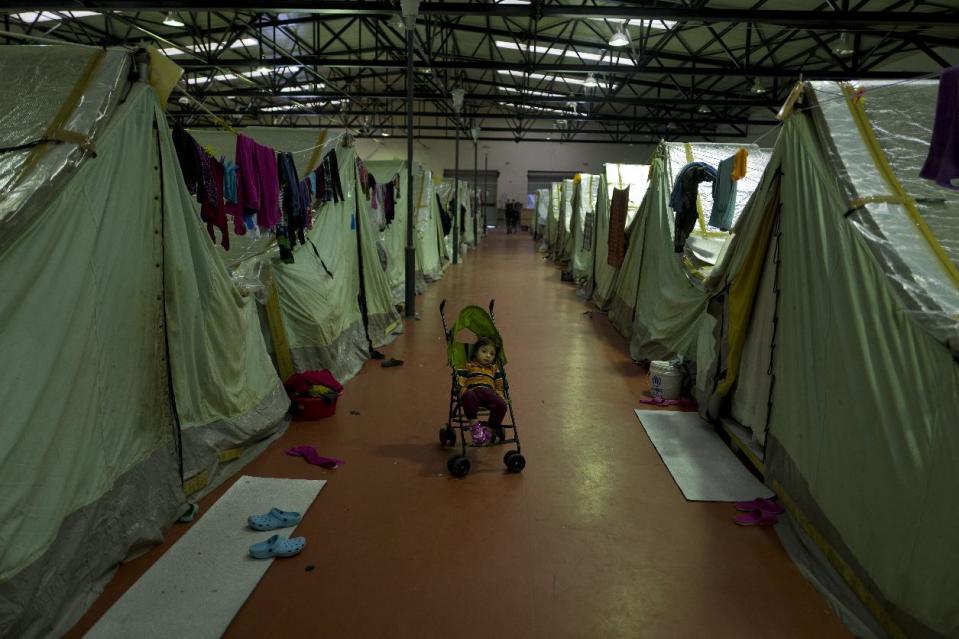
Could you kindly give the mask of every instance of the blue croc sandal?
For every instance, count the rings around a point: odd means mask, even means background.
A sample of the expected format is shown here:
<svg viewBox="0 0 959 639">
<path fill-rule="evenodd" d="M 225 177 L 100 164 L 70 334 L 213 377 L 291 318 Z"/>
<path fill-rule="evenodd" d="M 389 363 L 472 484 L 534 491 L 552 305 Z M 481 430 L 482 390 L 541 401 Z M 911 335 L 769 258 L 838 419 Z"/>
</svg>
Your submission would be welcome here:
<svg viewBox="0 0 959 639">
<path fill-rule="evenodd" d="M 290 557 L 296 555 L 306 546 L 305 537 L 298 537 L 286 539 L 282 538 L 277 534 L 267 540 L 250 546 L 249 552 L 252 557 L 258 559 L 267 559 L 275 557 Z"/>
<path fill-rule="evenodd" d="M 266 531 L 289 527 L 297 525 L 301 521 L 302 517 L 300 513 L 282 511 L 276 508 L 272 508 L 269 512 L 261 515 L 253 515 L 248 518 L 248 525 L 255 530 L 262 531 Z"/>
</svg>

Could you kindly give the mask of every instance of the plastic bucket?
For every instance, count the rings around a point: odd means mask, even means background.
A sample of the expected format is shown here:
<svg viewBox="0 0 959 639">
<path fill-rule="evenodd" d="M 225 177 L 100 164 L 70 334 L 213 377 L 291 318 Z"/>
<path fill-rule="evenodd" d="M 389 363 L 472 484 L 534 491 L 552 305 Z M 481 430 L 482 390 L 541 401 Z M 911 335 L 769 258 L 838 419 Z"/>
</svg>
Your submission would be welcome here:
<svg viewBox="0 0 959 639">
<path fill-rule="evenodd" d="M 313 421 L 332 416 L 336 410 L 336 401 L 330 402 L 322 398 L 293 398 L 292 400 L 294 417 L 299 421 Z"/>
<path fill-rule="evenodd" d="M 682 381 L 682 372 L 668 362 L 662 361 L 653 361 L 650 365 L 651 393 L 654 398 L 666 400 L 671 400 L 678 399 L 681 393 Z"/>
</svg>

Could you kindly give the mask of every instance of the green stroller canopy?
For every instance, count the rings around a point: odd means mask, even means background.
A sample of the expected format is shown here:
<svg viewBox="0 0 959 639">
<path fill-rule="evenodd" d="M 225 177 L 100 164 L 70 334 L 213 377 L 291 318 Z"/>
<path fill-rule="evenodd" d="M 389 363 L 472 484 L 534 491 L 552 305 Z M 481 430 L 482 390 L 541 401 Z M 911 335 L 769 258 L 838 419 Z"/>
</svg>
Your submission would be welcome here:
<svg viewBox="0 0 959 639">
<path fill-rule="evenodd" d="M 456 336 L 463 330 L 469 330 L 478 337 L 491 339 L 495 344 L 498 350 L 497 361 L 501 366 L 507 364 L 502 339 L 489 313 L 479 306 L 471 305 L 462 309 L 455 322 L 448 337 L 448 357 L 450 366 L 455 369 L 463 369 L 472 358 L 472 345 L 456 341 Z"/>
</svg>

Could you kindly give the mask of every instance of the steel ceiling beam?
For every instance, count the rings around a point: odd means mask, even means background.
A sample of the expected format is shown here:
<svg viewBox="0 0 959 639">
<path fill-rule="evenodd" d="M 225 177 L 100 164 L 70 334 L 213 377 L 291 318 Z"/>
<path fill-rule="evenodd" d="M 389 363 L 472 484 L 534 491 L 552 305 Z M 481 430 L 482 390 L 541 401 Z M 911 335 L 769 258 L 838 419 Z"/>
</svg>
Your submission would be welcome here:
<svg viewBox="0 0 959 639">
<path fill-rule="evenodd" d="M 645 67 L 641 74 L 716 77 L 775 77 L 794 78 L 801 74 L 808 79 L 831 80 L 864 79 L 906 79 L 926 75 L 921 72 L 886 72 L 849 70 L 763 67 L 739 69 L 689 66 L 691 67 Z M 521 73 L 566 73 L 631 74 L 636 72 L 636 67 L 627 65 L 568 63 L 507 63 L 485 60 L 432 61 L 429 66 L 434 70 L 500 70 Z M 406 69 L 401 60 L 364 60 L 332 59 L 319 56 L 302 55 L 297 57 L 304 65 L 331 68 Z M 239 68 L 253 65 L 266 67 L 289 66 L 289 58 L 270 58 L 255 61 L 247 59 L 219 59 L 215 62 L 189 60 L 179 63 L 188 73 L 211 68 Z"/>
<path fill-rule="evenodd" d="M 662 98 L 631 96 L 589 96 L 578 94 L 574 96 L 538 96 L 501 93 L 485 93 L 483 94 L 468 94 L 464 97 L 467 102 L 492 100 L 526 104 L 575 102 L 589 104 L 609 102 L 642 106 L 660 106 L 673 107 L 685 104 L 689 105 L 688 101 L 681 97 Z M 217 98 L 227 97 L 240 98 L 287 98 L 293 100 L 315 100 L 320 101 L 342 99 L 343 94 L 327 92 L 276 92 L 266 88 L 252 88 L 248 89 L 230 89 L 195 92 L 193 96 Z M 700 105 L 733 108 L 773 107 L 779 108 L 781 101 L 770 99 L 742 100 L 720 99 L 698 99 L 694 106 Z M 350 98 L 357 100 L 406 100 L 405 94 L 399 91 L 387 92 L 350 92 Z M 414 100 L 449 100 L 448 96 L 436 93 L 415 95 Z"/>
<path fill-rule="evenodd" d="M 938 26 L 959 24 L 959 12 L 853 11 L 839 11 L 723 9 L 703 7 L 652 7 L 633 5 L 605 6 L 532 4 L 528 5 L 494 4 L 483 2 L 428 2 L 420 5 L 419 14 L 426 16 L 439 16 L 521 18 L 666 20 L 681 22 L 745 22 L 780 25 L 799 25 L 833 30 L 850 26 Z M 350 2 L 342 1 L 288 0 L 272 3 L 261 0 L 106 0 L 20 0 L 8 3 L 3 9 L 10 11 L 61 10 L 139 11 L 148 10 L 162 11 L 175 10 L 212 11 L 298 12 L 350 16 L 397 15 L 399 11 L 395 4 L 385 1 Z"/>
<path fill-rule="evenodd" d="M 645 124 L 656 124 L 683 123 L 684 119 L 678 118 L 674 112 L 667 117 L 631 116 L 620 116 L 606 113 L 598 114 L 576 115 L 572 113 L 504 113 L 509 107 L 502 107 L 498 112 L 478 112 L 470 115 L 481 121 L 509 119 L 513 117 L 527 121 L 548 121 L 565 120 L 569 122 L 611 122 Z M 342 117 L 400 117 L 404 115 L 402 111 L 378 110 L 344 110 L 305 109 L 271 112 L 254 108 L 227 108 L 211 109 L 212 113 L 219 117 L 241 116 L 245 117 L 322 116 L 335 118 Z M 773 126 L 780 124 L 777 120 L 752 118 L 704 117 L 696 117 L 691 113 L 683 113 L 684 116 L 693 116 L 688 124 L 710 125 L 714 124 Z M 439 111 L 418 111 L 413 114 L 420 118 L 439 118 L 448 119 L 450 115 Z M 171 111 L 171 114 L 193 117 L 203 115 L 203 111 L 188 109 Z"/>
</svg>

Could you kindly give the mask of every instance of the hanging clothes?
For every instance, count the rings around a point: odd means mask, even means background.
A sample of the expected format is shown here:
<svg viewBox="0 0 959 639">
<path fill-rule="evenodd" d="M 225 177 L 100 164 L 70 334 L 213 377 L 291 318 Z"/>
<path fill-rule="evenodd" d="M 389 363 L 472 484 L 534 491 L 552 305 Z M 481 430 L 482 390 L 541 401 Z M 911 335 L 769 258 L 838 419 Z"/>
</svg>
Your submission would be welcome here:
<svg viewBox="0 0 959 639">
<path fill-rule="evenodd" d="M 940 77 L 933 131 L 927 158 L 920 172 L 920 177 L 931 180 L 940 186 L 959 191 L 959 64 L 943 71 Z"/>
<path fill-rule="evenodd" d="M 614 188 L 610 204 L 610 215 L 608 239 L 608 247 L 607 264 L 614 267 L 620 267 L 624 261 L 626 250 L 626 240 L 625 231 L 629 198 L 629 185 L 624 189 Z"/>
<path fill-rule="evenodd" d="M 198 145 L 192 136 L 183 129 L 181 125 L 175 124 L 172 134 L 172 138 L 183 178 L 190 193 L 196 196 L 198 183 L 200 179 L 200 166 L 198 152 Z"/>
<path fill-rule="evenodd" d="M 225 204 L 225 211 L 227 215 L 233 219 L 233 232 L 237 235 L 245 235 L 247 230 L 244 220 L 244 212 L 242 203 L 239 197 L 238 182 L 238 176 L 239 170 L 235 163 L 224 159 L 223 164 L 224 177 L 223 182 L 223 189 Z"/>
<path fill-rule="evenodd" d="M 393 182 L 389 182 L 384 186 L 383 203 L 384 215 L 387 226 L 392 223 L 395 217 L 395 186 Z"/>
<path fill-rule="evenodd" d="M 452 219 L 443 206 L 439 193 L 435 195 L 439 212 L 444 236 L 448 236 L 452 229 Z"/>
<path fill-rule="evenodd" d="M 305 244 L 304 232 L 305 228 L 305 214 L 299 180 L 292 154 L 287 152 L 281 152 L 277 156 L 279 175 L 279 180 L 284 227 L 291 248 L 298 243 Z"/>
<path fill-rule="evenodd" d="M 329 152 L 327 156 L 330 169 L 330 177 L 332 185 L 333 197 L 333 201 L 337 203 L 342 202 L 346 200 L 341 181 L 337 155 L 335 150 Z"/>
<path fill-rule="evenodd" d="M 246 213 L 255 215 L 258 226 L 263 229 L 274 228 L 283 216 L 280 209 L 279 177 L 275 150 L 257 143 L 241 133 L 237 138 L 235 157 L 240 172 L 239 195 L 243 202 Z"/>
<path fill-rule="evenodd" d="M 713 184 L 713 204 L 708 224 L 723 231 L 728 231 L 732 226 L 735 209 L 737 190 L 737 184 L 733 177 L 733 172 L 736 168 L 737 156 L 735 155 L 721 161 L 717 168 L 717 176 Z"/>
<path fill-rule="evenodd" d="M 694 162 L 688 164 L 681 169 L 676 178 L 669 202 L 670 207 L 675 211 L 674 251 L 681 254 L 684 250 L 686 240 L 693 229 L 698 218 L 697 202 L 698 186 L 703 182 L 714 182 L 717 175 L 716 169 L 704 162 Z"/>
<path fill-rule="evenodd" d="M 200 217 L 205 222 L 212 241 L 216 242 L 215 229 L 219 229 L 221 233 L 221 244 L 226 251 L 230 246 L 228 224 L 223 197 L 223 166 L 215 159 L 200 148 L 201 182 L 203 186 Z"/>
</svg>

